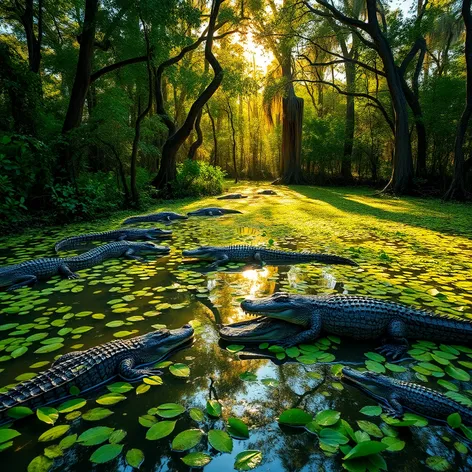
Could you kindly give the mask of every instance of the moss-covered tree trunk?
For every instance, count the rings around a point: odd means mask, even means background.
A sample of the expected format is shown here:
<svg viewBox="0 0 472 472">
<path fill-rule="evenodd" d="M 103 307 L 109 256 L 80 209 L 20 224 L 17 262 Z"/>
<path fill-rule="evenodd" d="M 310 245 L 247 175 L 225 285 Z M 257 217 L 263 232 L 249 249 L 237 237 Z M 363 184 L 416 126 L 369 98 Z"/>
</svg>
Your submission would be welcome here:
<svg viewBox="0 0 472 472">
<path fill-rule="evenodd" d="M 280 179 L 280 183 L 287 184 L 298 184 L 302 182 L 301 165 L 301 151 L 302 131 L 304 100 L 296 95 L 292 82 L 291 52 L 286 52 L 283 59 L 284 63 L 282 67 L 283 76 L 287 82 L 286 91 L 285 95 L 282 100 L 282 141 L 281 146 Z"/>
</svg>

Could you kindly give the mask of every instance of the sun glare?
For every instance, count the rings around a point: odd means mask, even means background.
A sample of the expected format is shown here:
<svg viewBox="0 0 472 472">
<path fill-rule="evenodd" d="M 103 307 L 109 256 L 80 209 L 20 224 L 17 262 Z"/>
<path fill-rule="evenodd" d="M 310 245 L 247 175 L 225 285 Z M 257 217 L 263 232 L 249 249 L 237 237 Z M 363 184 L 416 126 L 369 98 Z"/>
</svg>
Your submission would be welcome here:
<svg viewBox="0 0 472 472">
<path fill-rule="evenodd" d="M 268 67 L 274 59 L 272 52 L 267 50 L 260 45 L 254 41 L 254 36 L 251 31 L 244 35 L 235 35 L 235 42 L 241 44 L 244 49 L 244 56 L 248 62 L 252 64 L 263 73 L 265 74 Z"/>
</svg>

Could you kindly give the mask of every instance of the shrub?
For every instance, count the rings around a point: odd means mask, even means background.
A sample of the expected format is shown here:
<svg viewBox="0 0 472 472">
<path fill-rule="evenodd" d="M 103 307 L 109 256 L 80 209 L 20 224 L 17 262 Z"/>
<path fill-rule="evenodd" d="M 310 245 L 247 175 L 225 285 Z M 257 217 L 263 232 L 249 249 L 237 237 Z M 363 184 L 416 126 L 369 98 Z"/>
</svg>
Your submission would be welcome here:
<svg viewBox="0 0 472 472">
<path fill-rule="evenodd" d="M 216 167 L 201 161 L 187 160 L 177 166 L 177 176 L 174 189 L 175 196 L 179 198 L 194 196 L 199 197 L 199 196 L 216 195 L 223 193 L 224 180 L 226 173 L 220 167 Z"/>
</svg>

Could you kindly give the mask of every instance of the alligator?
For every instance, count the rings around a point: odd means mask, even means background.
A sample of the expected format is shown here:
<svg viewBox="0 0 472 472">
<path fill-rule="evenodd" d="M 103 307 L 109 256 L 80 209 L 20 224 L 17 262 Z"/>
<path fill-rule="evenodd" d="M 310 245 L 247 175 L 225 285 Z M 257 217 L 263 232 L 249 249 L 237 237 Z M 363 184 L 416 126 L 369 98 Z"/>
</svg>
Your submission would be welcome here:
<svg viewBox="0 0 472 472">
<path fill-rule="evenodd" d="M 217 207 L 206 207 L 208 208 L 204 208 L 187 213 L 188 216 L 219 216 L 227 214 L 241 214 L 242 212 L 237 210 L 221 208 Z"/>
<path fill-rule="evenodd" d="M 383 405 L 386 413 L 396 418 L 401 418 L 406 410 L 442 422 L 446 422 L 448 416 L 454 413 L 459 413 L 464 424 L 472 426 L 472 410 L 440 393 L 427 387 L 414 383 L 396 379 L 370 371 L 361 372 L 344 366 L 342 372 L 342 380 L 359 389 Z"/>
<path fill-rule="evenodd" d="M 112 242 L 98 247 L 77 256 L 61 258 L 43 258 L 26 261 L 18 264 L 0 267 L 0 287 L 9 287 L 9 290 L 14 290 L 21 287 L 29 285 L 33 285 L 40 279 L 44 279 L 49 278 L 55 275 L 61 275 L 66 278 L 71 279 L 79 278 L 75 271 L 89 268 L 102 262 L 108 259 L 124 256 L 136 260 L 144 260 L 134 253 L 150 253 L 160 255 L 167 255 L 170 251 L 169 247 L 163 246 L 159 246 L 149 241 L 144 242 L 140 242 L 118 241 L 120 242 Z"/>
<path fill-rule="evenodd" d="M 153 240 L 171 237 L 173 231 L 154 228 L 143 229 L 135 228 L 129 228 L 127 229 L 121 229 L 103 232 L 99 232 L 84 234 L 63 239 L 55 244 L 55 251 L 58 252 L 61 250 L 72 249 L 79 247 L 83 244 L 93 241 L 120 241 L 124 240 L 131 241 L 144 239 L 145 240 Z"/>
<path fill-rule="evenodd" d="M 468 319 L 434 313 L 409 307 L 396 303 L 365 296 L 343 295 L 330 295 L 324 296 L 275 293 L 272 296 L 256 300 L 246 299 L 241 304 L 242 309 L 253 316 L 262 315 L 256 319 L 225 326 L 219 331 L 222 339 L 241 342 L 255 342 L 268 341 L 284 346 L 290 346 L 315 340 L 323 333 L 336 335 L 361 340 L 373 340 L 384 338 L 393 341 L 380 347 L 378 351 L 397 359 L 408 350 L 408 339 L 423 339 L 436 342 L 458 344 L 472 344 L 472 321 Z M 293 329 L 294 325 L 298 326 L 299 332 Z M 289 333 L 284 327 L 292 327 Z"/>
<path fill-rule="evenodd" d="M 183 220 L 188 219 L 188 216 L 183 215 L 173 212 L 159 212 L 154 214 L 142 215 L 134 216 L 126 219 L 122 224 L 128 224 L 140 222 L 158 222 L 169 223 L 175 220 Z"/>
<path fill-rule="evenodd" d="M 216 198 L 219 200 L 230 199 L 241 199 L 248 198 L 248 196 L 247 195 L 243 195 L 239 193 L 234 193 L 230 194 L 224 195 Z"/>
<path fill-rule="evenodd" d="M 208 267 L 215 268 L 222 264 L 230 262 L 242 262 L 273 265 L 286 265 L 300 263 L 317 262 L 329 264 L 345 264 L 354 266 L 358 263 L 343 257 L 327 254 L 303 252 L 299 253 L 276 250 L 263 247 L 239 245 L 241 246 L 225 246 L 221 247 L 213 246 L 204 246 L 190 250 L 184 250 L 182 253 L 184 256 L 207 260 L 216 260 Z"/>
<path fill-rule="evenodd" d="M 260 195 L 276 195 L 278 194 L 274 191 L 269 189 L 264 189 L 266 190 L 262 190 L 257 193 Z"/>
<path fill-rule="evenodd" d="M 126 340 L 121 339 L 112 341 L 86 350 L 67 353 L 57 359 L 50 368 L 40 373 L 32 379 L 23 382 L 5 392 L 0 394 L 0 421 L 7 419 L 7 413 L 10 408 L 17 406 L 23 406 L 34 408 L 56 402 L 70 396 L 71 387 L 79 388 L 81 394 L 100 386 L 117 376 L 121 377 L 125 381 L 136 381 L 149 376 L 160 374 L 160 371 L 147 367 L 166 357 L 193 337 L 194 331 L 190 325 L 186 324 L 182 328 L 172 330 L 162 329 Z"/>
</svg>

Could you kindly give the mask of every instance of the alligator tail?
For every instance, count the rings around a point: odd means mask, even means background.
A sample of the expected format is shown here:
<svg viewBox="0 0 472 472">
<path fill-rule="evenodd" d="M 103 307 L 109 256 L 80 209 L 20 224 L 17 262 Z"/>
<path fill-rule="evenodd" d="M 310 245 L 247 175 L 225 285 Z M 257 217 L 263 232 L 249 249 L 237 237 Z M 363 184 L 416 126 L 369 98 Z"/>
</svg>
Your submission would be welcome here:
<svg viewBox="0 0 472 472">
<path fill-rule="evenodd" d="M 324 263 L 329 264 L 341 264 L 353 266 L 358 266 L 358 263 L 350 259 L 344 257 L 328 254 L 314 254 L 314 259 L 315 261 Z"/>
</svg>

